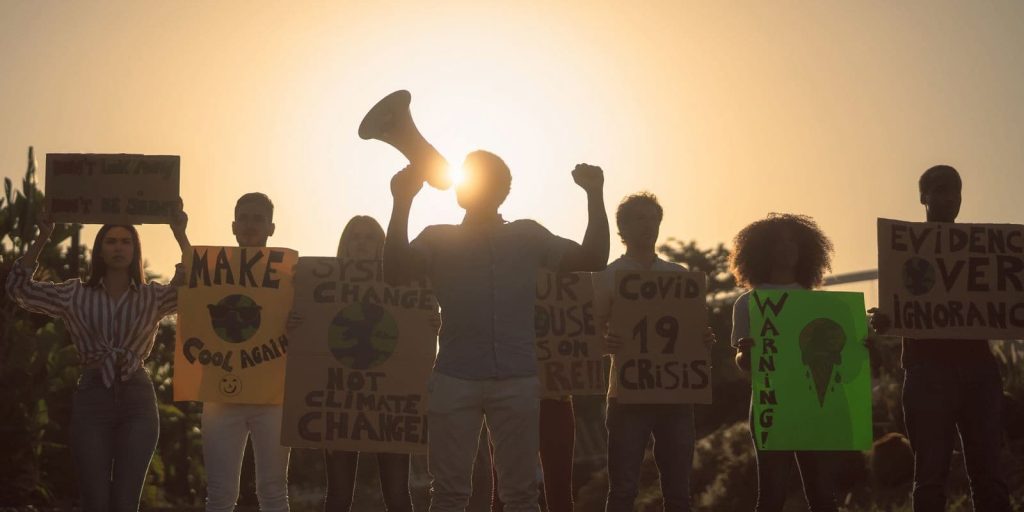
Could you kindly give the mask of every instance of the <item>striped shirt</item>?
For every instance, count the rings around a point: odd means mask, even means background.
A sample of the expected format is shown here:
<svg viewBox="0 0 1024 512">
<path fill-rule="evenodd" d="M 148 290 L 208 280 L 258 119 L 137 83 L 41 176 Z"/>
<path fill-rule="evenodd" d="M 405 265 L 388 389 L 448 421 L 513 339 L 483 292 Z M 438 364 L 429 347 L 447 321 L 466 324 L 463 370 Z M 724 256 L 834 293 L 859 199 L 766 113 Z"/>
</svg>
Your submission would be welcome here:
<svg viewBox="0 0 1024 512">
<path fill-rule="evenodd" d="M 177 308 L 177 287 L 170 285 L 148 283 L 140 286 L 133 282 L 130 288 L 117 299 L 111 298 L 102 286 L 88 287 L 78 278 L 58 283 L 36 281 L 31 278 L 37 268 L 27 269 L 19 260 L 14 264 L 6 282 L 6 289 L 10 297 L 25 310 L 63 319 L 83 365 L 101 368 L 104 383 L 109 389 L 119 373 L 121 381 L 125 381 L 140 368 L 152 349 L 159 322 L 163 317 L 174 313 Z M 182 270 L 180 264 L 175 279 Z"/>
</svg>

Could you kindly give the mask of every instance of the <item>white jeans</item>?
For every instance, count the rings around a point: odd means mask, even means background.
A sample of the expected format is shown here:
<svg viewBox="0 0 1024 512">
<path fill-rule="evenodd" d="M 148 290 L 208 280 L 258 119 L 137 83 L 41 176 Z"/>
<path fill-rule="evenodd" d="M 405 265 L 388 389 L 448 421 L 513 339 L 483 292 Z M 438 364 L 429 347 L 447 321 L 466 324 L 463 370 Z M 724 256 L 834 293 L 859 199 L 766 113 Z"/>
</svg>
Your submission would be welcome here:
<svg viewBox="0 0 1024 512">
<path fill-rule="evenodd" d="M 428 444 L 428 465 L 432 480 L 431 512 L 464 512 L 471 494 L 473 465 L 477 454 L 481 423 L 484 419 L 495 447 L 494 459 L 498 477 L 498 490 L 506 512 L 539 512 L 537 477 L 539 442 L 539 381 L 537 377 L 473 381 L 454 378 L 436 372 L 431 376 L 428 410 L 429 433 Z"/>
<path fill-rule="evenodd" d="M 287 490 L 287 472 L 290 448 L 281 446 L 280 441 L 281 433 L 282 409 L 281 405 L 259 405 L 214 403 L 208 402 L 204 404 L 201 420 L 204 462 L 207 475 L 207 495 L 206 512 L 230 512 L 234 510 L 239 492 L 239 482 L 246 441 L 251 432 L 255 464 L 256 491 L 261 512 L 285 512 L 289 510 Z"/>
</svg>

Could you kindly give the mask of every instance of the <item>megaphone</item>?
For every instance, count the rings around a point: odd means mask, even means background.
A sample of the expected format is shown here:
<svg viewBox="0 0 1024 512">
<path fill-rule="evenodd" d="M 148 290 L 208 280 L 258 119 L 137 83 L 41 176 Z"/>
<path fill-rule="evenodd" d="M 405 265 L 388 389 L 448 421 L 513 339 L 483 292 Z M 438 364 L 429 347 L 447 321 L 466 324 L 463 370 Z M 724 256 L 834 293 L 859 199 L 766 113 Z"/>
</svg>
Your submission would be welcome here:
<svg viewBox="0 0 1024 512">
<path fill-rule="evenodd" d="M 423 179 L 434 188 L 445 190 L 451 186 L 447 160 L 421 135 L 412 119 L 409 107 L 412 95 L 406 90 L 399 90 L 388 95 L 376 103 L 364 117 L 359 126 L 358 133 L 363 140 L 377 139 L 384 142 L 399 150 L 423 175 Z"/>
</svg>

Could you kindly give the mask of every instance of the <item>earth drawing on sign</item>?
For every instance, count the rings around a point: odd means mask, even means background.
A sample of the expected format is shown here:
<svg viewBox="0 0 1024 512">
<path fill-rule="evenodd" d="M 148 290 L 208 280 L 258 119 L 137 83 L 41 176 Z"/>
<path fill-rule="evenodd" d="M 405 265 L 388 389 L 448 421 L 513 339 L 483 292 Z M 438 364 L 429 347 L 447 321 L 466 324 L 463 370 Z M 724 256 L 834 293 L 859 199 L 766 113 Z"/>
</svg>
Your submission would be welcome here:
<svg viewBox="0 0 1024 512">
<path fill-rule="evenodd" d="M 334 356 L 343 366 L 354 369 L 363 370 L 379 365 L 387 361 L 396 348 L 399 332 L 397 322 L 385 308 L 377 304 L 367 303 L 355 303 L 347 306 L 338 313 L 328 327 L 327 339 L 329 348 Z"/>
<path fill-rule="evenodd" d="M 936 280 L 936 273 L 934 267 L 926 260 L 918 257 L 914 257 L 907 260 L 903 266 L 903 283 L 905 288 L 913 295 L 922 295 L 929 292 L 935 284 Z"/>
<path fill-rule="evenodd" d="M 261 306 L 248 296 L 239 294 L 225 296 L 216 304 L 207 305 L 209 312 L 213 329 L 219 338 L 230 343 L 241 343 L 246 341 L 258 332 L 261 324 Z"/>
</svg>

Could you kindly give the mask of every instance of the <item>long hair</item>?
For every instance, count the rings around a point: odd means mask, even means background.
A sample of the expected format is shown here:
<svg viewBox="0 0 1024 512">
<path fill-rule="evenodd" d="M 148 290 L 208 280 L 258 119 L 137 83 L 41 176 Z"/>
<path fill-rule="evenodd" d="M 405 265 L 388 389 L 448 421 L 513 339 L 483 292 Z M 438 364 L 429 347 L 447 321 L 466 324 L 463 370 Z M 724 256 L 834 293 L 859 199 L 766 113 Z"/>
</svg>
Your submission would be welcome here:
<svg viewBox="0 0 1024 512">
<path fill-rule="evenodd" d="M 107 272 L 107 266 L 101 255 L 101 249 L 104 238 L 111 229 L 119 227 L 128 230 L 131 236 L 133 245 L 133 258 L 127 270 L 130 281 L 140 286 L 146 283 L 142 265 L 142 251 L 140 237 L 134 225 L 112 225 L 108 224 L 102 226 L 96 236 L 91 253 L 91 263 L 89 276 L 85 286 L 90 287 L 97 287 Z"/>
<path fill-rule="evenodd" d="M 734 239 L 734 250 L 730 258 L 731 271 L 738 284 L 751 288 L 767 281 L 771 275 L 773 260 L 773 247 L 784 231 L 792 235 L 798 246 L 798 259 L 795 270 L 795 276 L 798 283 L 809 290 L 821 285 L 826 272 L 831 270 L 831 256 L 834 250 L 832 243 L 811 217 L 803 215 L 771 213 L 766 218 L 753 222 L 741 230 Z"/>
<path fill-rule="evenodd" d="M 359 215 L 351 218 L 344 228 L 340 238 L 337 253 L 337 258 L 342 258 L 348 250 L 348 247 L 351 241 L 352 232 L 356 226 L 363 225 L 367 226 L 379 236 L 380 243 L 377 248 L 377 260 L 381 259 L 382 255 L 383 244 L 386 236 L 384 231 L 380 224 L 372 217 L 363 215 Z"/>
</svg>

